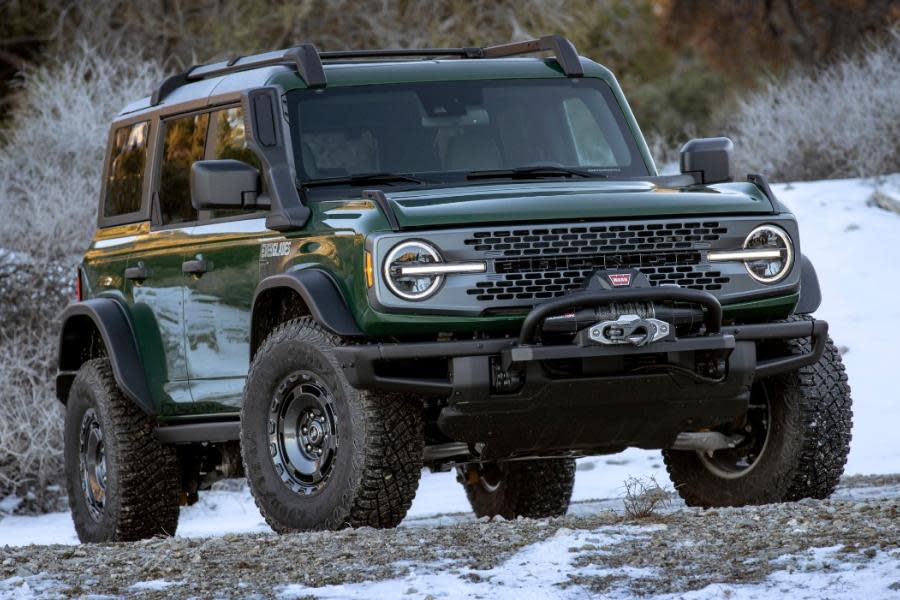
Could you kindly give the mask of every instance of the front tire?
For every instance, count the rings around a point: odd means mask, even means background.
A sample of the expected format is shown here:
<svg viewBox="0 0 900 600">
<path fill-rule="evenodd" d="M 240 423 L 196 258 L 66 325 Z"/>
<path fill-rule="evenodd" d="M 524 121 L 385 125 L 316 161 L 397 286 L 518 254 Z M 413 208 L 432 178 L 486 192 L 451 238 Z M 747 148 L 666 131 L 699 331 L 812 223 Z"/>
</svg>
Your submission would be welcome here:
<svg viewBox="0 0 900 600">
<path fill-rule="evenodd" d="M 458 479 L 463 485 L 474 514 L 480 518 L 501 516 L 507 519 L 514 519 L 520 516 L 528 518 L 542 518 L 564 516 L 568 509 L 573 489 L 576 468 L 574 459 L 550 459 L 541 460 L 470 464 L 460 468 Z"/>
<path fill-rule="evenodd" d="M 812 365 L 756 382 L 751 393 L 751 408 L 747 425 L 747 443 L 732 450 L 720 450 L 709 454 L 687 451 L 664 451 L 663 455 L 670 477 L 676 489 L 688 505 L 706 507 L 735 506 L 795 501 L 805 498 L 824 499 L 833 493 L 841 477 L 849 450 L 852 422 L 852 398 L 840 354 L 829 338 L 822 358 Z M 793 353 L 810 352 L 809 340 L 791 340 L 787 343 Z M 762 426 L 764 435 L 759 435 Z"/>
<path fill-rule="evenodd" d="M 396 395 L 368 393 L 356 390 L 346 380 L 332 349 L 341 342 L 309 317 L 287 321 L 268 336 L 255 355 L 245 388 L 241 416 L 241 453 L 251 492 L 267 523 L 279 533 L 367 526 L 385 528 L 397 526 L 406 514 L 415 495 L 422 467 L 424 440 L 421 405 Z"/>
<path fill-rule="evenodd" d="M 176 455 L 173 448 L 160 443 L 154 434 L 155 423 L 121 392 L 116 383 L 108 359 L 94 359 L 83 364 L 75 378 L 68 396 L 64 436 L 64 453 L 68 498 L 78 538 L 84 543 L 131 541 L 153 537 L 174 535 L 179 519 L 180 482 Z"/>
</svg>

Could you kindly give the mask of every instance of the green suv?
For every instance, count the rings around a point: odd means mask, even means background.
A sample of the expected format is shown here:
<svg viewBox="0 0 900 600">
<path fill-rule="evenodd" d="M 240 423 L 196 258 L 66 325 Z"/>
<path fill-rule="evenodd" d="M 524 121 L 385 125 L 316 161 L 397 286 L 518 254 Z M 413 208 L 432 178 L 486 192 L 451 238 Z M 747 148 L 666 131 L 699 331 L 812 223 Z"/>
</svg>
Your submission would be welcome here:
<svg viewBox="0 0 900 600">
<path fill-rule="evenodd" d="M 619 452 L 628 447 L 661 449 L 674 486 L 689 505 L 724 506 L 826 497 L 838 483 L 850 444 L 851 402 L 844 368 L 823 321 L 810 317 L 821 301 L 815 270 L 800 250 L 797 222 L 759 174 L 735 182 L 728 138 L 696 139 L 683 146 L 679 175 L 660 176 L 618 83 L 607 68 L 579 56 L 566 38 L 551 37 L 490 47 L 319 52 L 312 44 L 192 68 L 165 80 L 151 96 L 127 106 L 114 120 L 109 137 L 96 235 L 77 272 L 78 299 L 62 315 L 57 394 L 66 407 L 65 451 L 69 501 L 81 541 L 129 540 L 175 533 L 180 509 L 216 478 L 245 475 L 262 514 L 277 532 L 399 524 L 412 502 L 422 469 L 455 470 L 477 516 L 536 517 L 563 515 L 570 501 L 577 457 Z"/>
</svg>

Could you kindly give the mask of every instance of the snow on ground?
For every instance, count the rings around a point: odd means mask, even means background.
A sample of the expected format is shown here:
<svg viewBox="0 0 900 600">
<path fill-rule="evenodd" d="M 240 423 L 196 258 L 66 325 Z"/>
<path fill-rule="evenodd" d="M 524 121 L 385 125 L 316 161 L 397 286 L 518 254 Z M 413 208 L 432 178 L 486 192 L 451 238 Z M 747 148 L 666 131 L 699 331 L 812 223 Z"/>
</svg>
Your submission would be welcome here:
<svg viewBox="0 0 900 600">
<path fill-rule="evenodd" d="M 900 236 L 900 215 L 866 205 L 877 184 L 882 192 L 900 200 L 900 173 L 879 184 L 860 180 L 842 180 L 775 185 L 774 192 L 795 212 L 800 223 L 803 252 L 815 262 L 825 298 L 817 315 L 828 320 L 836 343 L 847 348 L 844 358 L 847 365 L 854 398 L 854 434 L 846 473 L 851 474 L 892 473 L 900 472 L 900 439 L 895 429 L 900 419 L 900 403 L 891 377 L 897 357 L 895 331 L 900 320 L 900 272 L 894 247 Z M 658 452 L 630 450 L 618 455 L 579 460 L 572 513 L 589 512 L 619 506 L 625 478 L 655 476 L 660 483 L 668 482 Z M 203 493 L 198 504 L 183 509 L 178 536 L 201 537 L 231 533 L 268 531 L 246 488 L 238 490 L 221 489 Z M 461 486 L 452 473 L 424 474 L 416 498 L 404 524 L 408 526 L 425 526 L 468 518 L 469 507 Z M 72 544 L 78 543 L 68 513 L 58 513 L 32 517 L 7 517 L 0 520 L 0 546 L 55 543 Z"/>
<path fill-rule="evenodd" d="M 549 540 L 531 545 L 515 554 L 498 567 L 488 570 L 466 570 L 450 573 L 439 564 L 411 565 L 408 574 L 400 578 L 371 582 L 312 587 L 296 584 L 285 586 L 278 590 L 278 597 L 284 599 L 307 598 L 350 600 L 354 599 L 418 597 L 423 593 L 435 598 L 492 598 L 501 600 L 585 598 L 586 589 L 574 583 L 571 576 L 574 572 L 580 577 L 612 577 L 630 580 L 659 576 L 658 570 L 644 567 L 604 567 L 589 560 L 588 553 L 579 549 L 601 550 L 622 541 L 621 526 L 607 530 L 579 531 L 560 529 Z M 777 596 L 800 600 L 860 600 L 888 600 L 900 596 L 897 552 L 877 552 L 864 563 L 850 562 L 841 553 L 845 547 L 838 545 L 825 548 L 816 548 L 794 555 L 785 555 L 773 562 L 781 567 L 759 584 L 717 583 L 691 592 L 640 596 L 645 600 L 760 600 Z M 635 598 L 626 581 L 619 581 L 612 590 L 606 590 L 601 596 L 608 600 Z M 626 536 L 639 536 L 642 528 L 631 528 Z"/>
</svg>

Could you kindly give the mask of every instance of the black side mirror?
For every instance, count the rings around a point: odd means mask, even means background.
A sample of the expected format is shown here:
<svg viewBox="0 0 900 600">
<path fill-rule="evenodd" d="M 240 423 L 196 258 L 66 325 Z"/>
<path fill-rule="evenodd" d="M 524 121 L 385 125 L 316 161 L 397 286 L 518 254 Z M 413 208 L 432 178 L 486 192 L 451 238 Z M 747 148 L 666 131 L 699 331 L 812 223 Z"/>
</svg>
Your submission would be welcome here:
<svg viewBox="0 0 900 600">
<path fill-rule="evenodd" d="M 249 164 L 232 159 L 198 161 L 192 164 L 190 182 L 192 204 L 196 210 L 221 209 L 237 209 L 256 210 L 268 207 L 268 203 L 259 197 L 260 187 L 260 172 Z"/>
<path fill-rule="evenodd" d="M 693 176 L 698 183 L 707 184 L 730 182 L 734 180 L 734 168 L 732 158 L 734 147 L 733 142 L 727 137 L 693 139 L 687 142 L 680 151 L 680 167 L 681 173 Z"/>
</svg>

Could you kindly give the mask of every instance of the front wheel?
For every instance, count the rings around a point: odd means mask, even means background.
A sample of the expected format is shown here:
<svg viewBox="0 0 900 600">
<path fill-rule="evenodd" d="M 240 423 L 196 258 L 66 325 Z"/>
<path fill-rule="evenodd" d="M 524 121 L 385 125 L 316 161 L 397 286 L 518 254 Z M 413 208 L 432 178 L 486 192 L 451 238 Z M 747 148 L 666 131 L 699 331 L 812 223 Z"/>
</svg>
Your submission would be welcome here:
<svg viewBox="0 0 900 600">
<path fill-rule="evenodd" d="M 568 509 L 574 484 L 576 467 L 574 459 L 549 459 L 541 460 L 470 464 L 458 469 L 458 478 L 464 487 L 471 506 L 477 517 L 491 517 L 501 516 L 507 519 L 513 519 L 520 516 L 530 518 L 540 518 L 564 516 Z"/>
<path fill-rule="evenodd" d="M 252 494 L 265 519 L 276 532 L 369 526 L 383 528 L 397 526 L 406 514 L 415 495 L 422 467 L 424 440 L 421 405 L 396 395 L 360 393 L 347 382 L 332 349 L 341 341 L 306 316 L 281 325 L 264 341 L 253 361 L 244 394 L 241 417 L 241 455 Z"/>
<path fill-rule="evenodd" d="M 664 460 L 675 488 L 688 505 L 706 507 L 735 506 L 793 501 L 805 498 L 825 499 L 834 491 L 841 477 L 849 450 L 852 421 L 852 402 L 847 378 L 840 354 L 829 338 L 824 354 L 818 362 L 795 371 L 763 379 L 753 384 L 748 415 L 738 431 L 745 438 L 735 448 L 711 452 L 663 451 Z M 790 340 L 789 345 L 793 353 L 810 352 L 808 340 Z"/>
</svg>

